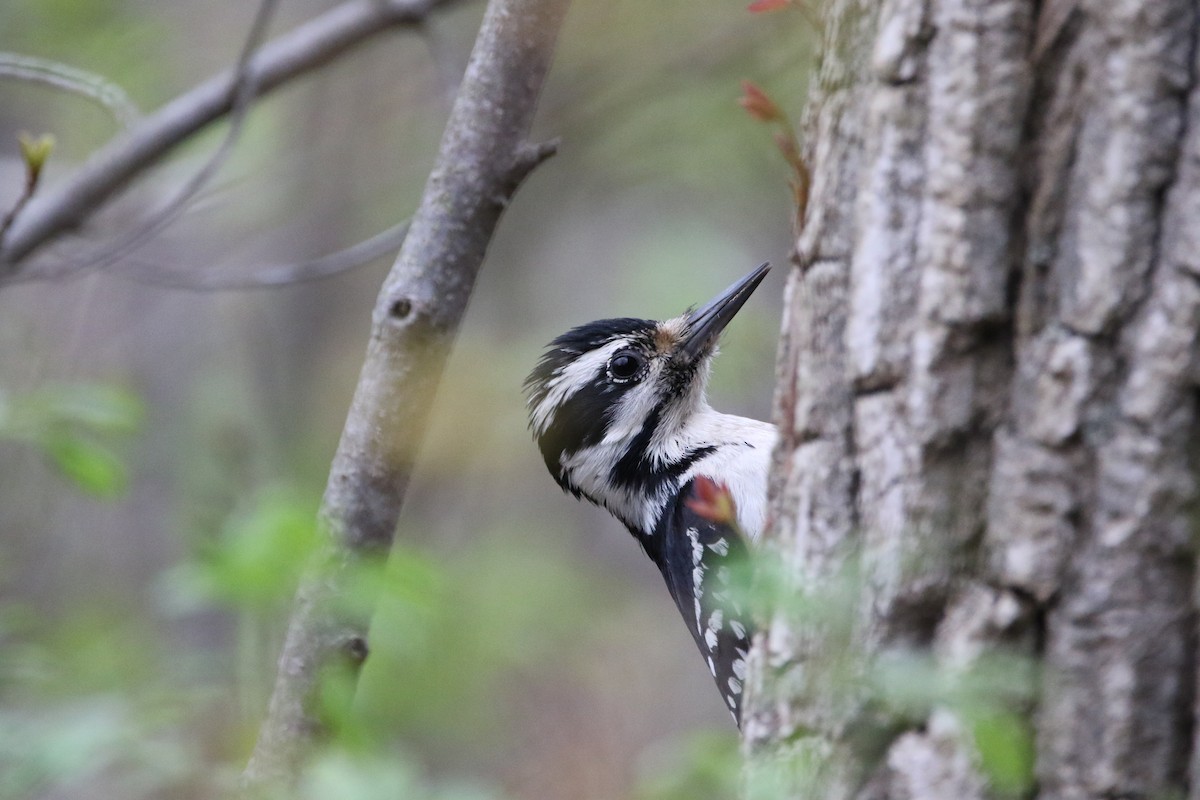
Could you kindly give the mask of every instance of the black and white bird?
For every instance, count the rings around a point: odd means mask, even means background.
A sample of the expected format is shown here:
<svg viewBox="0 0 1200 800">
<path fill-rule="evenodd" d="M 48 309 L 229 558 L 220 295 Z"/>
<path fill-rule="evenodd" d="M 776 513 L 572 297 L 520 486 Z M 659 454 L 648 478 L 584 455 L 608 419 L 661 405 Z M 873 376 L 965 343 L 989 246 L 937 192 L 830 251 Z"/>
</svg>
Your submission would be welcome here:
<svg viewBox="0 0 1200 800">
<path fill-rule="evenodd" d="M 766 276 L 768 264 L 761 265 L 702 308 L 665 321 L 625 318 L 600 320 L 573 329 L 555 339 L 525 382 L 531 428 L 550 472 L 564 490 L 607 509 L 631 531 L 657 566 L 735 720 L 740 723 L 741 694 L 750 634 L 749 621 L 730 585 L 735 563 L 745 557 L 748 542 L 757 540 L 765 524 L 767 471 L 777 432 L 771 424 L 714 411 L 705 396 L 718 336 Z M 716 484 L 733 503 L 733 518 L 705 512 L 699 497 Z"/>
</svg>

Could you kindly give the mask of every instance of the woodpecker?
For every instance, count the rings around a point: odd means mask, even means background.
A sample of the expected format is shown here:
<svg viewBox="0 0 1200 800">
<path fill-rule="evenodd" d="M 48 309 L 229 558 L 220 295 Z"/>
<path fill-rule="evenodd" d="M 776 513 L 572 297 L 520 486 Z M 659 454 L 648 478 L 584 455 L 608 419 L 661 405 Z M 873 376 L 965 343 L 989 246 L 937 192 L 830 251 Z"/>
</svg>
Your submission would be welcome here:
<svg viewBox="0 0 1200 800">
<path fill-rule="evenodd" d="M 729 586 L 734 563 L 746 557 L 748 543 L 758 540 L 766 520 L 767 467 L 777 435 L 773 424 L 717 412 L 706 401 L 706 389 L 719 335 L 766 276 L 769 266 L 765 262 L 703 307 L 664 321 L 630 318 L 604 319 L 577 327 L 553 340 L 525 383 L 531 430 L 552 476 L 565 491 L 609 510 L 634 536 L 659 569 L 736 723 L 740 724 L 742 686 L 751 631 L 749 619 Z M 706 514 L 697 501 L 712 484 L 723 487 L 733 502 L 734 517 Z"/>
</svg>

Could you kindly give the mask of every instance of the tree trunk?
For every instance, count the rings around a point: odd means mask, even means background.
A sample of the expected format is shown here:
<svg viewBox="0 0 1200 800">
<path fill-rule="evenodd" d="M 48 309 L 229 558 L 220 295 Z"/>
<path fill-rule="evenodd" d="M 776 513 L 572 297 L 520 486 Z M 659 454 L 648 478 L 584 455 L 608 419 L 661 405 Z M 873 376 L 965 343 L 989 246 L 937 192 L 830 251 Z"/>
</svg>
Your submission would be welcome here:
<svg viewBox="0 0 1200 800">
<path fill-rule="evenodd" d="M 782 434 L 772 491 L 775 527 L 767 542 L 793 591 L 822 602 L 776 602 L 754 650 L 743 723 L 752 781 L 780 781 L 787 796 L 948 799 L 1026 795 L 1054 798 L 1200 797 L 1200 754 L 1193 737 L 1197 680 L 1192 515 L 1200 281 L 1200 88 L 1196 83 L 1200 2 L 1181 0 L 833 0 L 827 10 L 824 52 L 805 125 L 814 180 L 785 310 L 776 413 Z"/>
<path fill-rule="evenodd" d="M 322 681 L 341 666 L 354 676 L 369 653 L 367 632 L 370 612 L 354 596 L 371 596 L 362 564 L 383 557 L 391 549 L 402 503 L 439 379 L 491 239 L 502 213 L 529 172 L 555 152 L 555 143 L 533 144 L 528 139 L 537 103 L 569 0 L 490 0 L 444 133 L 439 154 L 402 247 L 376 301 L 365 360 L 329 476 L 319 516 L 329 537 L 300 584 L 280 657 L 274 689 L 255 749 L 241 779 L 247 795 L 293 784 L 312 746 L 325 735 L 319 700 Z"/>
</svg>

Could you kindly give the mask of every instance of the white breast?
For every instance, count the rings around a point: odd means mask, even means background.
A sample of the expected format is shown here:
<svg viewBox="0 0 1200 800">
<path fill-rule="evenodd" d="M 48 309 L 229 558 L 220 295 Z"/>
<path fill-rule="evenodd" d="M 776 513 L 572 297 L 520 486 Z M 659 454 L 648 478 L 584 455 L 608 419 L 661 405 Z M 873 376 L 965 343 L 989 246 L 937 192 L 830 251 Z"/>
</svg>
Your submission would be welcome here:
<svg viewBox="0 0 1200 800">
<path fill-rule="evenodd" d="M 710 409 L 706 409 L 691 419 L 688 429 L 689 438 L 716 445 L 716 450 L 692 466 L 681 480 L 681 485 L 694 477 L 702 475 L 724 484 L 732 495 L 741 531 L 752 541 L 758 541 L 766 522 L 767 498 L 767 481 L 772 451 L 777 440 L 777 431 L 773 425 L 751 419 L 718 413 Z"/>
</svg>

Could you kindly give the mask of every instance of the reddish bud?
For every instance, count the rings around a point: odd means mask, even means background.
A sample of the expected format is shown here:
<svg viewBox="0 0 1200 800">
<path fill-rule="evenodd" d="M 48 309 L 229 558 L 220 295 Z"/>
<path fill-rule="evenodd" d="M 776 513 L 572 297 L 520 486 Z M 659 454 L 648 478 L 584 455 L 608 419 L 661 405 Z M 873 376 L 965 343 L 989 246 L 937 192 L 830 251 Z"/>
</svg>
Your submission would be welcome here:
<svg viewBox="0 0 1200 800">
<path fill-rule="evenodd" d="M 772 122 L 783 118 L 782 113 L 776 104 L 767 95 L 763 90 L 750 81 L 743 79 L 742 84 L 743 95 L 737 101 L 750 115 L 762 122 Z"/>
<path fill-rule="evenodd" d="M 699 476 L 694 480 L 692 496 L 685 501 L 688 508 L 703 518 L 718 524 L 736 525 L 736 511 L 732 496 L 727 487 L 705 476 Z"/>
<path fill-rule="evenodd" d="M 780 10 L 786 8 L 791 4 L 791 0 L 756 0 L 747 6 L 747 10 L 751 13 L 761 13 Z"/>
</svg>

